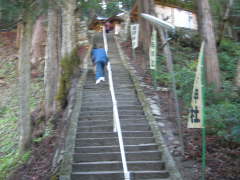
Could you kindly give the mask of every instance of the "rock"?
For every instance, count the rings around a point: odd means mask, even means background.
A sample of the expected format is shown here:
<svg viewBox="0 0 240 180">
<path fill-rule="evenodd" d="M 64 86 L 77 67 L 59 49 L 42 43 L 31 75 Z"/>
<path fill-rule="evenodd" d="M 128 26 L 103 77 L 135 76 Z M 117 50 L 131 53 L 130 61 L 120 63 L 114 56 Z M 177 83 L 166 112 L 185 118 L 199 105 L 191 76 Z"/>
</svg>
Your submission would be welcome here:
<svg viewBox="0 0 240 180">
<path fill-rule="evenodd" d="M 173 141 L 174 139 L 175 138 L 171 136 L 169 137 L 168 138 L 169 141 Z"/>
<path fill-rule="evenodd" d="M 181 152 L 179 151 L 175 151 L 177 150 L 173 151 L 172 155 L 173 154 L 175 156 L 180 156 L 181 154 Z"/>
<path fill-rule="evenodd" d="M 4 86 L 8 84 L 4 81 L 0 79 L 0 86 Z"/>
<path fill-rule="evenodd" d="M 31 77 L 34 78 L 40 77 L 44 75 L 40 72 L 34 71 L 31 72 Z"/>
<path fill-rule="evenodd" d="M 177 140 L 176 140 L 172 143 L 175 145 L 179 145 L 181 143 Z"/>
<path fill-rule="evenodd" d="M 166 131 L 164 130 L 160 131 L 163 133 L 161 134 L 166 134 Z"/>
<path fill-rule="evenodd" d="M 165 87 L 157 87 L 157 90 L 160 91 L 166 92 L 170 90 L 169 89 Z"/>
<path fill-rule="evenodd" d="M 159 106 L 156 104 L 151 104 L 152 111 L 154 115 L 156 115 L 160 116 L 161 114 L 160 109 L 159 111 Z"/>
<path fill-rule="evenodd" d="M 165 124 L 160 122 L 157 124 L 161 127 L 165 127 Z"/>
</svg>

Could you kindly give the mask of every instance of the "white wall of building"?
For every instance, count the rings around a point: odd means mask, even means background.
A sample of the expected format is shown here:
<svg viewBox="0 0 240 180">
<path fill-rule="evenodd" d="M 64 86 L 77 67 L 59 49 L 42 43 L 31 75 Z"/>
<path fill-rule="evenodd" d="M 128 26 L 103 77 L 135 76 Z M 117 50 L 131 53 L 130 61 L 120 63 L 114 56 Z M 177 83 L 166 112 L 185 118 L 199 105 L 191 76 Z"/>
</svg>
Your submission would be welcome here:
<svg viewBox="0 0 240 180">
<path fill-rule="evenodd" d="M 157 14 L 158 18 L 159 18 L 168 22 L 176 26 L 177 27 L 182 27 L 192 29 L 197 29 L 197 19 L 196 14 L 192 13 L 192 12 L 176 8 L 164 6 L 158 5 L 156 5 L 155 8 L 155 10 Z"/>
</svg>

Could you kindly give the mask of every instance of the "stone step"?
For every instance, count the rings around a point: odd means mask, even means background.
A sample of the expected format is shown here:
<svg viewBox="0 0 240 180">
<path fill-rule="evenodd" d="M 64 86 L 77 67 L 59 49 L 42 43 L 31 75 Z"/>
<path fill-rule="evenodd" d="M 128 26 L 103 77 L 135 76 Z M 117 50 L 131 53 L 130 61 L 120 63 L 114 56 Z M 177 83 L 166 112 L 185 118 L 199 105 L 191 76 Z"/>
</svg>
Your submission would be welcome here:
<svg viewBox="0 0 240 180">
<path fill-rule="evenodd" d="M 78 127 L 85 126 L 97 126 L 108 125 L 112 125 L 113 121 L 113 119 L 109 120 L 97 120 L 93 121 L 95 120 L 87 121 L 79 121 L 78 123 Z M 148 125 L 148 121 L 144 119 L 139 119 L 135 120 L 137 119 L 130 120 L 132 119 L 125 120 L 121 120 L 120 118 L 120 121 L 121 125 L 125 125 L 130 124 L 139 123 Z"/>
<path fill-rule="evenodd" d="M 124 175 L 122 171 L 103 171 L 97 172 L 97 171 L 95 172 L 78 172 L 72 173 L 71 178 L 71 180 L 122 180 L 124 179 Z M 131 179 L 139 180 L 146 179 L 157 179 L 159 180 L 164 178 L 164 180 L 169 177 L 169 173 L 167 171 L 163 170 L 161 171 L 131 171 Z"/>
<path fill-rule="evenodd" d="M 99 153 L 76 153 L 73 155 L 73 159 L 74 163 L 85 162 L 89 162 L 106 161 L 121 161 L 121 153 L 119 152 L 113 152 L 105 153 L 107 152 L 103 152 Z M 126 157 L 127 161 L 146 161 L 161 160 L 161 155 L 162 155 L 160 151 L 139 151 L 135 152 L 133 151 L 131 152 L 126 152 Z"/>
<path fill-rule="evenodd" d="M 136 93 L 133 91 L 123 91 L 121 92 L 115 91 L 115 95 L 117 99 L 117 97 L 120 98 L 122 97 L 123 98 L 125 97 L 127 100 L 127 97 L 136 97 Z M 99 99 L 110 98 L 111 98 L 111 97 L 110 93 L 98 94 L 94 93 L 91 93 L 83 95 L 83 98 L 90 98 L 94 97 Z"/>
<path fill-rule="evenodd" d="M 87 97 L 82 97 L 83 100 L 96 101 L 99 99 L 102 101 L 103 98 L 105 102 L 106 100 L 107 102 L 110 101 L 112 102 L 112 100 L 111 96 L 106 98 L 104 95 L 104 97 L 98 96 L 89 96 Z M 119 101 L 124 101 L 122 102 L 131 101 L 138 101 L 138 100 L 136 96 L 122 96 L 121 99 L 116 99 Z"/>
<path fill-rule="evenodd" d="M 87 106 L 82 106 L 81 111 L 81 112 L 86 111 L 104 111 L 102 110 L 108 111 L 113 109 L 112 103 L 110 106 L 91 106 L 85 107 Z M 141 105 L 135 106 L 131 106 L 127 104 L 124 106 L 118 106 L 118 110 L 120 110 L 120 111 L 125 109 L 130 110 L 142 110 L 142 106 Z"/>
<path fill-rule="evenodd" d="M 110 137 L 108 138 L 113 137 L 118 137 L 117 133 L 115 132 L 89 132 L 91 133 L 85 132 L 79 132 L 81 133 L 77 133 L 76 137 L 79 138 L 99 138 Z M 123 137 L 152 137 L 153 135 L 154 134 L 150 131 L 123 131 L 122 133 Z"/>
<path fill-rule="evenodd" d="M 80 112 L 80 116 L 89 116 L 104 115 L 112 115 L 113 113 L 112 109 L 111 111 L 93 111 L 95 110 L 91 111 L 90 110 L 88 111 Z M 121 108 L 118 112 L 121 116 L 121 114 L 128 115 L 144 115 L 144 112 L 141 110 L 121 110 Z"/>
<path fill-rule="evenodd" d="M 106 125 L 104 126 L 82 126 L 77 128 L 77 131 L 80 132 L 112 132 L 113 130 L 113 126 L 111 125 Z M 145 124 L 131 124 L 127 125 L 121 125 L 122 132 L 123 131 L 148 131 L 150 130 L 150 126 Z"/>
<path fill-rule="evenodd" d="M 106 137 L 102 138 L 80 138 L 76 139 L 75 145 L 76 147 L 93 146 L 110 146 L 119 145 L 119 142 L 118 137 Z M 137 145 L 144 144 L 155 143 L 154 138 L 152 137 L 123 137 L 123 141 L 124 145 Z"/>
<path fill-rule="evenodd" d="M 103 99 L 89 99 L 85 100 L 83 99 L 82 105 L 83 107 L 87 107 L 91 106 L 90 107 L 95 105 L 96 107 L 96 103 L 99 107 L 102 103 L 105 106 L 113 106 L 112 100 L 108 99 L 104 99 L 104 102 Z M 117 104 L 119 107 L 124 106 L 126 106 L 126 104 L 130 106 L 136 106 L 140 105 L 140 102 L 135 99 L 131 99 L 127 100 L 121 99 L 118 98 L 117 100 Z"/>
<path fill-rule="evenodd" d="M 74 163 L 72 166 L 73 169 L 71 170 L 74 172 L 80 172 L 103 171 L 112 171 L 121 170 L 123 169 L 122 165 L 122 161 L 105 161 L 103 162 L 90 162 L 84 163 L 86 162 L 80 163 Z M 149 171 L 158 170 L 164 170 L 165 168 L 165 163 L 162 161 L 129 161 L 127 162 L 128 170 L 131 171 L 135 171 L 135 170 L 140 171 L 144 171 L 151 170 Z"/>
<path fill-rule="evenodd" d="M 90 96 L 85 96 L 81 97 L 84 99 L 82 99 L 86 104 L 86 101 L 91 101 L 98 102 L 96 101 L 103 102 L 112 102 L 112 98 L 111 95 L 107 96 L 103 95 L 88 95 Z M 115 94 L 116 100 L 119 101 L 138 101 L 136 94 Z"/>
<path fill-rule="evenodd" d="M 126 82 L 127 84 L 132 83 L 131 78 L 130 80 L 129 76 L 124 76 L 126 77 L 121 76 L 123 77 L 116 77 L 114 78 L 113 76 L 113 83 L 117 83 L 122 82 L 122 83 Z M 95 78 L 91 78 L 93 79 L 89 79 L 87 80 L 85 85 L 95 84 L 96 81 Z M 105 76 L 105 82 L 104 83 L 108 82 L 108 77 Z M 133 87 L 132 85 L 131 87 Z"/>
<path fill-rule="evenodd" d="M 92 116 L 83 115 L 79 116 L 79 120 L 86 120 L 84 121 L 89 120 L 113 120 L 113 115 L 96 115 Z M 146 117 L 143 115 L 125 115 L 119 114 L 119 116 L 120 120 L 135 119 L 143 119 Z"/>
<path fill-rule="evenodd" d="M 109 83 L 105 81 L 106 82 L 102 82 L 98 84 L 95 84 L 96 80 L 95 82 L 89 83 L 84 86 L 85 91 L 86 90 L 93 89 L 98 89 L 102 90 L 100 89 L 106 90 L 106 93 L 110 92 L 109 91 L 109 85 L 105 83 Z M 114 88 L 115 88 L 119 86 L 120 87 L 132 86 L 131 85 L 133 84 L 130 82 L 121 82 L 115 81 L 113 82 Z"/>
<path fill-rule="evenodd" d="M 93 88 L 95 89 L 88 89 L 87 92 L 83 93 L 83 95 L 84 95 L 95 93 L 99 93 L 97 94 L 101 93 L 110 94 L 109 88 L 106 89 L 108 90 L 104 89 L 99 89 Z M 123 92 L 135 92 L 134 88 L 131 87 L 130 89 L 129 86 L 123 85 L 122 84 L 122 88 L 117 89 L 114 91 Z"/>
<path fill-rule="evenodd" d="M 75 153 L 93 153 L 110 152 L 120 152 L 120 147 L 118 146 L 91 146 L 87 147 L 75 147 Z M 158 150 L 158 146 L 154 143 L 150 143 L 152 144 L 135 145 L 125 145 L 124 147 L 126 152 L 137 151 L 149 151 Z"/>
<path fill-rule="evenodd" d="M 92 116 L 84 116 L 80 116 L 79 121 L 105 121 L 105 120 L 109 121 L 113 121 L 113 116 L 109 115 L 111 116 L 100 115 L 96 115 L 96 119 L 92 118 Z M 130 115 L 125 115 L 119 114 L 120 120 L 120 121 L 122 120 L 123 121 L 127 120 L 132 121 L 130 120 L 138 122 L 139 119 L 139 121 L 143 120 L 147 120 L 146 119 L 144 115 L 134 115 L 136 116 Z M 84 117 L 88 118 L 86 119 L 84 119 Z"/>
<path fill-rule="evenodd" d="M 96 85 L 95 74 L 93 71 L 89 71 L 87 77 L 83 90 L 81 109 L 79 109 L 80 113 L 78 124 L 74 150 L 71 179 L 74 180 L 124 180 L 124 174 L 122 166 L 120 150 L 117 133 L 113 131 L 113 109 L 112 101 L 109 89 L 108 72 L 105 70 L 106 81 Z M 154 180 L 170 180 L 169 174 L 165 169 L 165 164 L 162 160 L 162 153 L 156 143 L 145 115 L 142 107 L 139 101 L 128 70 L 124 66 L 121 61 L 119 53 L 112 34 L 107 34 L 109 45 L 109 57 L 112 65 L 113 81 L 118 107 L 122 132 L 128 167 L 131 174 L 131 179 L 139 180 L 143 179 Z M 102 42 L 102 36 L 100 32 L 96 39 Z"/>
<path fill-rule="evenodd" d="M 103 88 L 99 89 L 101 88 L 97 89 L 98 88 L 91 89 L 87 89 L 87 92 L 82 94 L 85 95 L 92 94 L 99 93 L 97 94 L 101 93 L 105 93 L 106 95 L 110 94 L 110 91 L 108 86 L 106 90 L 105 88 L 101 89 Z M 116 88 L 115 93 L 119 92 L 117 93 L 125 92 L 123 93 L 130 92 L 128 93 L 132 92 L 135 92 L 135 89 L 133 88 L 128 88 L 128 86 L 124 84 L 122 84 L 122 86 L 124 85 L 124 88 L 117 89 Z M 126 84 L 128 84 L 127 82 Z"/>
</svg>

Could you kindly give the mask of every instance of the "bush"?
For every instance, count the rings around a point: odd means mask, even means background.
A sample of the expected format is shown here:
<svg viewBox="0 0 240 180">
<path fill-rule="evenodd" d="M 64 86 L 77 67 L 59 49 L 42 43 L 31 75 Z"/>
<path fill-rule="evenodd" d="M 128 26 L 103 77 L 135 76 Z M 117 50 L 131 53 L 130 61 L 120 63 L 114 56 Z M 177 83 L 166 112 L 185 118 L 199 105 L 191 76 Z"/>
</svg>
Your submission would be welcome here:
<svg viewBox="0 0 240 180">
<path fill-rule="evenodd" d="M 219 52 L 218 57 L 219 55 L 219 61 L 222 78 L 224 80 L 234 80 L 236 73 L 237 64 L 239 59 L 240 53 L 240 46 L 236 43 L 230 40 L 226 39 L 224 39 L 221 44 L 219 48 Z"/>
<path fill-rule="evenodd" d="M 157 59 L 157 73 L 156 80 L 163 86 L 168 86 L 171 81 L 170 76 L 167 70 L 166 64 L 166 60 L 165 57 L 161 56 L 158 56 Z"/>
<path fill-rule="evenodd" d="M 206 89 L 206 104 L 209 105 L 213 104 L 217 104 L 226 103 L 224 102 L 229 101 L 233 103 L 240 103 L 240 101 L 239 97 L 240 93 L 238 89 L 238 88 L 235 87 L 231 81 L 225 81 L 222 83 L 222 87 L 221 92 L 216 93 L 213 86 L 208 86 Z"/>
<path fill-rule="evenodd" d="M 240 91 L 234 84 L 234 79 L 235 79 L 237 63 L 239 59 L 240 55 L 240 46 L 236 43 L 228 39 L 224 39 L 221 44 L 219 48 L 219 62 L 223 84 L 222 82 L 221 92 L 216 93 L 213 86 L 207 84 L 206 91 L 206 118 L 207 132 L 215 135 L 222 136 L 226 140 L 231 141 L 240 142 L 240 96 Z M 197 64 L 199 62 L 193 59 L 197 59 L 198 53 L 192 46 L 187 46 L 190 42 L 184 43 L 184 47 L 182 41 L 178 41 L 178 39 L 175 39 L 175 42 L 171 44 L 174 57 L 174 69 L 178 96 L 183 100 L 183 107 L 181 109 L 185 110 L 188 109 L 191 102 L 193 86 Z M 158 66 L 158 75 L 157 80 L 163 85 L 171 86 L 171 77 L 168 72 L 166 66 L 166 60 L 160 56 Z"/>
<path fill-rule="evenodd" d="M 179 97 L 182 97 L 183 100 L 185 105 L 188 106 L 191 101 L 191 99 L 193 87 L 195 77 L 196 61 L 189 61 L 189 64 L 186 65 L 188 66 L 182 67 L 178 65 L 175 65 L 176 72 L 175 75 L 176 80 L 177 92 Z"/>
<path fill-rule="evenodd" d="M 212 134 L 216 134 L 223 137 L 227 140 L 240 142 L 240 117 L 240 113 L 239 108 L 240 110 L 240 105 L 238 104 L 233 104 L 232 102 L 226 101 L 225 103 L 217 104 L 213 104 L 206 107 L 206 118 L 207 116 L 206 123 L 208 132 Z"/>
</svg>

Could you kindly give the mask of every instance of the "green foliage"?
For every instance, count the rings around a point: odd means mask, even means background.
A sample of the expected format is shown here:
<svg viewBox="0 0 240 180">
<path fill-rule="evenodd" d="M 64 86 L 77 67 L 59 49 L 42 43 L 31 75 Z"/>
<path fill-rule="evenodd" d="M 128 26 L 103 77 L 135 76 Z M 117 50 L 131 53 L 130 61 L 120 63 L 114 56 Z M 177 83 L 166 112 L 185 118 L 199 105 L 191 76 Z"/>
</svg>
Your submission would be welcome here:
<svg viewBox="0 0 240 180">
<path fill-rule="evenodd" d="M 239 97 L 240 93 L 238 89 L 234 86 L 233 82 L 229 81 L 224 81 L 222 85 L 222 89 L 221 92 L 217 93 L 214 91 L 214 87 L 210 86 L 207 89 L 206 97 L 207 99 L 206 103 L 207 105 L 214 104 L 219 104 L 224 103 L 228 100 L 234 103 L 240 103 L 240 101 Z"/>
<path fill-rule="evenodd" d="M 1 67 L 0 74 L 8 84 L 6 89 L 2 88 L 0 96 L 1 101 L 0 106 L 0 173 L 0 179 L 5 180 L 8 175 L 17 167 L 23 163 L 26 162 L 30 154 L 30 152 L 23 156 L 18 156 L 18 144 L 19 138 L 18 127 L 19 111 L 18 88 L 16 88 L 17 84 L 16 77 L 17 77 L 16 68 L 17 61 L 8 59 Z M 44 93 L 43 82 L 43 78 L 34 78 L 31 84 L 30 105 L 31 110 L 35 109 L 37 105 L 42 98 Z"/>
<path fill-rule="evenodd" d="M 219 21 L 224 16 L 224 12 L 227 4 L 228 2 L 228 0 L 209 0 L 210 5 L 211 9 L 211 13 L 212 12 L 214 18 Z"/>
<path fill-rule="evenodd" d="M 99 16 L 110 17 L 119 13 L 123 11 L 120 9 L 119 8 L 119 1 L 117 0 L 108 1 L 106 4 L 106 10 L 102 9 L 101 4 L 99 4 L 103 1 L 99 0 L 87 0 L 89 1 L 81 0 L 77 0 L 79 8 L 81 8 L 81 11 L 84 16 L 88 17 L 89 15 L 89 11 L 94 11 L 95 14 Z M 122 0 L 123 9 L 127 10 L 131 9 L 132 6 L 135 1 L 136 0 Z"/>
<path fill-rule="evenodd" d="M 224 80 L 233 80 L 235 77 L 236 73 L 237 65 L 240 55 L 240 48 L 239 44 L 228 39 L 223 39 L 219 48 L 220 50 L 219 54 L 220 68 L 222 72 L 222 76 Z"/>
<path fill-rule="evenodd" d="M 168 74 L 166 65 L 166 61 L 165 57 L 161 56 L 158 56 L 157 59 L 157 76 L 156 78 L 159 83 L 164 86 L 168 86 L 170 82 L 170 75 Z"/>
<path fill-rule="evenodd" d="M 33 141 L 33 142 L 38 143 L 42 142 L 45 138 L 49 137 L 54 135 L 54 130 L 52 129 L 54 129 L 52 121 L 52 120 L 51 118 L 48 122 L 47 120 L 47 124 L 44 130 L 44 134 L 42 136 L 34 138 Z M 40 119 L 41 122 L 45 121 L 41 119 Z"/>
<path fill-rule="evenodd" d="M 213 133 L 223 137 L 227 140 L 240 142 L 240 138 L 239 140 L 240 134 L 240 126 L 239 128 L 240 120 L 240 113 L 239 108 L 240 110 L 240 104 L 233 103 L 227 100 L 223 103 L 215 104 L 211 104 L 207 106 L 206 110 L 207 118 L 206 122 L 207 126 L 207 129 L 209 133 Z"/>
<path fill-rule="evenodd" d="M 2 157 L 0 157 L 0 180 L 4 180 L 7 179 L 8 176 L 12 174 L 10 173 L 15 170 L 18 167 L 26 162 L 30 158 L 31 154 L 31 152 L 26 152 L 25 154 L 21 155 L 17 153 L 11 153 L 6 156 Z"/>
<path fill-rule="evenodd" d="M 98 0 L 87 0 L 89 1 L 81 0 L 77 0 L 77 3 L 79 7 L 81 10 L 82 15 L 86 17 L 90 16 L 89 15 L 89 12 L 92 11 L 93 11 L 97 14 L 99 14 L 100 13 L 102 9 L 99 3 L 102 1 Z"/>
<path fill-rule="evenodd" d="M 9 173 L 16 168 L 19 165 L 24 162 L 25 162 L 25 159 L 20 157 L 18 154 L 18 140 L 17 123 L 17 118 L 18 120 L 17 113 L 16 115 L 17 110 L 15 106 L 16 100 L 15 98 L 14 100 L 10 101 L 10 105 L 1 107 L 0 108 L 0 137 L 0 179 L 2 180 L 6 179 L 7 176 L 11 174 Z"/>
<path fill-rule="evenodd" d="M 231 129 L 231 138 L 234 140 L 232 141 L 239 142 L 240 144 L 240 127 L 239 123 L 237 124 L 232 128 Z"/>
<path fill-rule="evenodd" d="M 179 66 L 180 69 L 175 73 L 176 80 L 177 92 L 180 98 L 181 96 L 186 105 L 191 102 L 191 97 L 193 85 L 195 74 L 193 70 L 187 67 L 180 68 Z M 194 65 L 194 62 L 193 63 Z M 192 88 L 189 88 L 190 87 Z"/>
<path fill-rule="evenodd" d="M 179 0 L 162 0 L 161 2 L 166 4 L 175 5 L 182 8 L 190 10 L 194 10 L 194 0 L 183 0 L 185 1 Z"/>
<path fill-rule="evenodd" d="M 174 63 L 175 61 L 174 68 L 176 81 L 177 91 L 178 95 L 183 98 L 184 101 L 187 106 L 190 102 L 192 91 L 195 74 L 196 67 L 197 63 L 198 62 L 193 60 L 196 59 L 197 55 L 194 49 L 193 49 L 189 47 L 183 47 L 181 46 L 182 42 L 177 42 L 179 43 L 174 44 L 173 52 L 174 56 Z M 171 77 L 167 70 L 166 63 L 166 59 L 160 56 L 158 62 L 159 62 L 157 67 L 158 75 L 158 82 L 162 85 L 166 85 L 171 86 Z"/>
<path fill-rule="evenodd" d="M 1 24 L 4 23 L 9 23 L 16 20 L 17 18 L 18 20 L 19 15 L 22 13 L 23 3 L 19 1 L 13 1 L 9 2 L 8 0 L 0 0 L 0 4 L 1 18 L 3 19 L 0 19 Z"/>
<path fill-rule="evenodd" d="M 221 92 L 216 93 L 211 85 L 208 85 L 206 89 L 206 104 L 207 132 L 216 135 L 223 137 L 223 139 L 230 141 L 240 142 L 240 96 L 240 90 L 235 86 L 234 81 L 236 73 L 237 62 L 238 62 L 240 55 L 240 49 L 239 44 L 228 39 L 223 39 L 219 48 L 219 56 L 221 72 L 223 82 L 222 85 Z M 183 43 L 184 39 L 179 42 L 178 37 L 175 42 L 171 44 L 174 57 L 174 67 L 176 82 L 178 96 L 183 100 L 184 105 L 185 106 L 181 108 L 186 111 L 189 109 L 189 104 L 191 103 L 191 99 L 193 86 L 197 64 L 197 60 L 198 53 L 195 49 L 196 47 L 191 46 L 191 42 Z M 170 86 L 171 80 L 166 68 L 166 63 L 164 58 L 160 58 L 158 65 L 158 80 L 161 85 L 166 85 Z"/>
<path fill-rule="evenodd" d="M 222 79 L 223 81 L 221 91 L 217 93 L 213 90 L 215 89 L 211 86 L 207 87 L 206 99 L 207 111 L 207 120 L 208 132 L 221 136 L 226 140 L 231 141 L 240 142 L 239 136 L 240 113 L 239 108 L 240 110 L 240 100 L 239 98 L 240 94 L 239 89 L 235 86 L 234 82 L 236 74 L 236 69 L 240 54 L 240 49 L 239 45 L 235 42 L 231 40 L 227 39 L 223 39 L 219 48 L 219 61 L 221 72 Z"/>
<path fill-rule="evenodd" d="M 119 0 L 112 0 L 112 1 L 107 3 L 106 15 L 109 17 L 117 14 L 123 11 L 119 8 Z M 122 0 L 123 9 L 128 10 L 130 9 L 134 2 L 133 0 Z"/>
<path fill-rule="evenodd" d="M 74 48 L 76 49 L 73 49 L 69 56 L 69 54 L 65 55 L 61 61 L 61 67 L 62 71 L 60 79 L 60 84 L 57 95 L 57 99 L 62 107 L 65 107 L 67 102 L 67 96 L 69 91 L 71 87 L 71 80 L 77 69 L 78 70 L 79 70 L 79 66 L 81 63 L 80 57 L 78 55 L 78 47 Z"/>
<path fill-rule="evenodd" d="M 6 80 L 10 80 L 13 79 L 16 75 L 15 69 L 16 67 L 16 62 L 12 60 L 10 60 L 7 62 L 2 64 L 0 71 L 0 77 L 4 77 L 8 79 Z"/>
<path fill-rule="evenodd" d="M 0 0 L 0 12 L 1 14 L 0 25 L 12 23 L 17 21 L 18 19 L 23 18 L 23 21 L 26 16 L 25 15 L 26 12 L 31 14 L 32 19 L 36 19 L 36 17 L 42 14 L 47 12 L 49 6 L 57 7 L 56 6 L 56 4 L 60 4 L 59 5 L 63 3 L 63 0 L 55 0 L 51 1 L 45 0 L 38 0 L 34 1 L 24 0 L 10 0 L 12 1 L 6 0 Z"/>
</svg>

